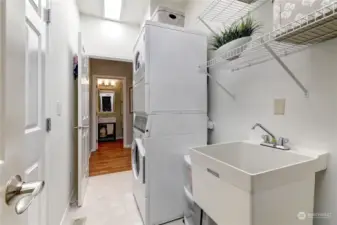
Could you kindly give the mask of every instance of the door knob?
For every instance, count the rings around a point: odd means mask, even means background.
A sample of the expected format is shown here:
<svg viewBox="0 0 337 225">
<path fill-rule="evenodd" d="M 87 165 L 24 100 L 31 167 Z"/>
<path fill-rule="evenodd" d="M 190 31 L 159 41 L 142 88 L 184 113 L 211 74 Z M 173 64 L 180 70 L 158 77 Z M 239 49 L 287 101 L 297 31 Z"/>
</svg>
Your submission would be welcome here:
<svg viewBox="0 0 337 225">
<path fill-rule="evenodd" d="M 10 206 L 11 205 L 15 204 L 15 210 L 17 214 L 21 214 L 27 210 L 33 201 L 42 191 L 44 189 L 45 183 L 44 181 L 28 182 L 23 182 L 21 176 L 17 175 L 16 175 L 9 180 L 6 186 L 5 198 L 6 204 Z"/>
</svg>

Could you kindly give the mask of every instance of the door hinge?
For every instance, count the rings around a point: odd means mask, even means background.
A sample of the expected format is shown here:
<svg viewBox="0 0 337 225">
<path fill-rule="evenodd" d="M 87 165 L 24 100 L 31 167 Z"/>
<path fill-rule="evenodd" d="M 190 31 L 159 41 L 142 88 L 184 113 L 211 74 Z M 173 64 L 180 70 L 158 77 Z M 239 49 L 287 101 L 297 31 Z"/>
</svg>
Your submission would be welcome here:
<svg viewBox="0 0 337 225">
<path fill-rule="evenodd" d="M 45 10 L 44 8 L 44 21 L 48 24 L 52 23 L 51 22 L 51 9 L 46 8 Z"/>
<path fill-rule="evenodd" d="M 46 131 L 49 132 L 51 131 L 51 118 L 47 118 L 46 121 Z"/>
</svg>

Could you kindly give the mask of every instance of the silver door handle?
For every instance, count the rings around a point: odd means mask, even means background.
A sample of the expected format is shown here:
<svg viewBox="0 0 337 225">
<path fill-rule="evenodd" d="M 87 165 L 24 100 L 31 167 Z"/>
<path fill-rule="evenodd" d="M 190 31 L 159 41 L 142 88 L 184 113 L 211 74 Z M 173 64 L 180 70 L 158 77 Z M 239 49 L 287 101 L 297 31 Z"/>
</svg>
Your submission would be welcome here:
<svg viewBox="0 0 337 225">
<path fill-rule="evenodd" d="M 77 129 L 83 129 L 90 128 L 90 126 L 80 126 L 76 127 L 73 128 Z"/>
<path fill-rule="evenodd" d="M 12 177 L 8 182 L 6 186 L 5 199 L 6 204 L 9 206 L 15 204 L 15 210 L 17 214 L 21 214 L 27 210 L 33 201 L 42 191 L 44 189 L 45 183 L 44 181 L 28 182 L 23 182 L 21 176 L 17 175 L 17 176 Z"/>
</svg>

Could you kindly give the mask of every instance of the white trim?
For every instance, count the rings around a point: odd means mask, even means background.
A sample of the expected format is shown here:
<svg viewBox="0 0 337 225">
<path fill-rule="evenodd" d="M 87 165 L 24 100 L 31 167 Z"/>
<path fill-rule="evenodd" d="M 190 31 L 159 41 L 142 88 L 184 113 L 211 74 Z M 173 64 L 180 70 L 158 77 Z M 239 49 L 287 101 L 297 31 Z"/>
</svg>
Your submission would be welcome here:
<svg viewBox="0 0 337 225">
<path fill-rule="evenodd" d="M 118 136 L 120 137 L 116 137 L 116 141 L 117 140 L 123 139 L 123 136 Z"/>
<path fill-rule="evenodd" d="M 74 196 L 75 191 L 73 190 L 75 189 L 73 189 L 69 196 L 69 199 L 67 207 L 66 207 L 61 220 L 60 223 L 60 225 L 68 225 L 67 221 L 66 221 L 69 211 L 69 210 L 71 206 L 71 202 Z"/>
<path fill-rule="evenodd" d="M 3 132 L 3 106 L 4 86 L 3 88 L 4 80 L 4 70 L 3 66 L 4 62 L 3 63 L 4 57 L 4 51 L 5 45 L 3 36 L 5 32 L 4 30 L 5 28 L 4 24 L 3 24 L 5 20 L 5 11 L 4 2 L 0 0 L 0 159 L 3 159 L 4 149 L 4 141 L 2 141 L 3 137 L 2 138 Z"/>
<path fill-rule="evenodd" d="M 52 179 L 51 176 L 51 162 L 50 164 L 51 158 L 51 137 L 47 132 L 45 136 L 45 145 L 44 158 L 43 162 L 44 162 L 43 168 L 45 169 L 44 173 L 44 177 L 46 185 L 45 195 L 45 208 L 44 213 L 46 213 L 45 217 L 45 221 L 47 224 L 57 222 L 53 221 L 51 206 L 52 204 L 51 197 L 54 193 L 51 192 L 51 188 L 50 184 Z M 45 79 L 44 77 L 45 93 L 44 101 L 45 109 L 45 118 L 43 119 L 51 118 L 52 112 L 49 106 L 50 98 L 51 100 L 50 88 L 49 88 L 51 84 L 49 75 L 50 69 L 49 63 L 46 63 L 49 61 L 48 56 L 50 59 L 50 46 L 51 38 L 49 29 L 50 23 L 46 23 L 45 27 L 46 31 L 45 30 L 47 49 L 47 53 L 45 57 Z M 46 0 L 44 8 L 51 10 L 52 8 L 51 0 Z"/>
<path fill-rule="evenodd" d="M 124 145 L 124 148 L 131 148 L 133 146 L 130 144 L 126 144 L 128 145 Z"/>
<path fill-rule="evenodd" d="M 90 59 L 95 59 L 108 60 L 122 62 L 129 62 L 131 63 L 134 62 L 130 59 L 126 59 L 113 57 L 103 56 L 93 55 L 89 55 Z"/>
<path fill-rule="evenodd" d="M 123 145 L 125 146 L 127 145 L 126 141 L 127 133 L 127 129 L 124 128 L 126 128 L 127 120 L 126 103 L 128 102 L 127 97 L 127 86 L 126 81 L 127 83 L 126 77 L 115 76 L 105 75 L 92 75 L 93 80 L 92 81 L 92 91 L 91 95 L 92 101 L 92 105 L 91 114 L 93 117 L 91 127 L 92 125 L 91 135 L 92 145 L 96 145 L 95 146 L 91 146 L 91 149 L 95 149 L 96 152 L 98 146 L 97 141 L 97 119 L 96 108 L 97 104 L 96 91 L 97 86 L 96 85 L 97 81 L 96 83 L 97 78 L 109 78 L 122 80 L 123 84 L 123 128 L 124 126 L 123 133 Z"/>
</svg>

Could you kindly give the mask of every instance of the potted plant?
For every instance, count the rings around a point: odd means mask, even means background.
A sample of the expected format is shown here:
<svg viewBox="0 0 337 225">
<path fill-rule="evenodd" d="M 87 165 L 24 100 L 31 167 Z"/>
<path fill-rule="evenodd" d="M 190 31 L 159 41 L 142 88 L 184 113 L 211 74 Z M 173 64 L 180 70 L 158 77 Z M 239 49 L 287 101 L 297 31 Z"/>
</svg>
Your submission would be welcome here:
<svg viewBox="0 0 337 225">
<path fill-rule="evenodd" d="M 239 47 L 244 45 L 252 40 L 251 36 L 262 27 L 259 23 L 254 20 L 251 16 L 247 16 L 247 17 L 240 20 L 239 22 L 235 23 L 221 31 L 220 33 L 215 35 L 213 38 L 212 46 L 212 50 L 216 50 L 214 51 L 215 57 L 222 55 L 231 50 Z M 236 56 L 228 59 L 229 61 L 238 57 L 240 53 Z M 240 49 L 243 51 L 245 48 Z"/>
</svg>

